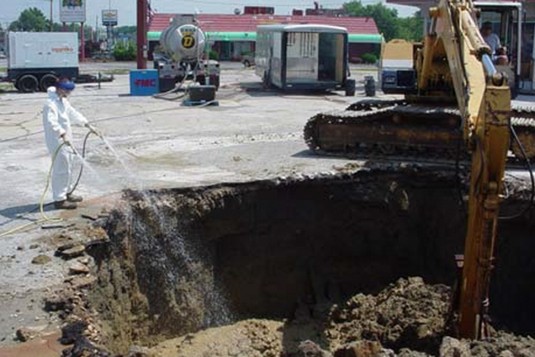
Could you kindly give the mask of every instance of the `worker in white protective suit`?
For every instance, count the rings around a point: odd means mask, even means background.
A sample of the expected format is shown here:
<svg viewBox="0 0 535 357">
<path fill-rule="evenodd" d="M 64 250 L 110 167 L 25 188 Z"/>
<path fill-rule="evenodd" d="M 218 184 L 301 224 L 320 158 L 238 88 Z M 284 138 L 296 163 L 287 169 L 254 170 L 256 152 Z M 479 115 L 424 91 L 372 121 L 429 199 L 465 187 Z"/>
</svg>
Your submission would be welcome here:
<svg viewBox="0 0 535 357">
<path fill-rule="evenodd" d="M 96 132 L 94 128 L 89 124 L 86 118 L 72 107 L 67 98 L 75 87 L 74 83 L 67 79 L 59 79 L 55 86 L 49 87 L 48 91 L 48 98 L 43 110 L 43 121 L 46 144 L 49 152 L 52 156 L 53 162 L 51 181 L 52 191 L 55 209 L 73 209 L 77 208 L 77 202 L 81 202 L 83 198 L 72 193 L 74 183 L 72 179 L 72 165 L 75 152 L 72 143 L 72 136 L 71 123 L 86 126 L 90 130 Z"/>
</svg>

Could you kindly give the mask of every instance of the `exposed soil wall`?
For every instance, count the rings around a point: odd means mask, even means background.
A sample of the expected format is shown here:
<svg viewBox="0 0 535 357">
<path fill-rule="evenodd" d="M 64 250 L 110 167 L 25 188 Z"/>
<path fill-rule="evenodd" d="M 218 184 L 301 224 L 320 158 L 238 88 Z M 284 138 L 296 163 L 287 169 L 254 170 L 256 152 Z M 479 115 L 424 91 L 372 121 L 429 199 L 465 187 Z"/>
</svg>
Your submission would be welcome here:
<svg viewBox="0 0 535 357">
<path fill-rule="evenodd" d="M 297 318 L 332 308 L 333 304 L 343 301 L 358 293 L 376 293 L 400 277 L 421 276 L 426 282 L 452 285 L 456 275 L 454 255 L 463 251 L 465 212 L 460 204 L 457 184 L 451 173 L 410 169 L 396 172 L 373 170 L 350 175 L 282 181 L 269 181 L 142 193 L 129 191 L 132 206 L 114 213 L 107 226 L 111 244 L 97 252 L 99 266 L 99 287 L 91 296 L 108 326 L 110 349 L 121 352 L 134 341 L 146 344 L 246 318 Z M 535 308 L 522 302 L 535 300 L 535 289 L 530 282 L 535 271 L 535 261 L 531 258 L 533 222 L 525 219 L 501 224 L 497 268 L 493 281 L 491 313 L 498 324 L 522 333 L 534 333 L 535 329 L 528 317 L 535 315 Z M 511 200 L 509 205 L 520 206 Z"/>
</svg>

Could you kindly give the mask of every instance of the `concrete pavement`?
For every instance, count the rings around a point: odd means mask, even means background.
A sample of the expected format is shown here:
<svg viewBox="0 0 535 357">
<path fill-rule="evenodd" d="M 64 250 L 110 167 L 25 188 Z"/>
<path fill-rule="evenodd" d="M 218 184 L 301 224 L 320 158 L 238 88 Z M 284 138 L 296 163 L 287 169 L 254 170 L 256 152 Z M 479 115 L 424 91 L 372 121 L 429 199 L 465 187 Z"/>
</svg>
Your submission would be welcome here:
<svg viewBox="0 0 535 357">
<path fill-rule="evenodd" d="M 103 132 L 111 148 L 93 136 L 88 141 L 84 172 L 77 193 L 86 197 L 80 209 L 73 212 L 60 212 L 46 209 L 46 215 L 53 217 L 60 215 L 66 219 L 63 224 L 78 222 L 82 213 L 97 212 L 103 207 L 112 207 L 123 188 L 140 189 L 205 185 L 227 182 L 239 182 L 283 176 L 328 172 L 351 161 L 346 159 L 318 157 L 309 153 L 302 137 L 303 127 L 308 119 L 318 112 L 345 108 L 356 97 L 345 97 L 343 93 L 303 95 L 260 91 L 260 80 L 251 69 L 246 69 L 236 63 L 222 64 L 221 88 L 216 95 L 220 106 L 194 107 L 182 106 L 180 100 L 129 96 L 129 75 L 117 75 L 111 83 L 79 85 L 70 98 L 71 103 Z M 0 94 L 0 182 L 0 234 L 40 219 L 39 204 L 51 162 L 44 140 L 41 111 L 46 98 L 46 93 L 23 94 L 8 92 Z M 43 292 L 62 283 L 68 267 L 57 257 L 43 266 L 30 263 L 38 254 L 52 257 L 56 247 L 54 237 L 61 234 L 68 235 L 69 229 L 41 230 L 37 224 L 26 230 L 0 238 L 0 345 L 11 344 L 16 326 L 36 325 L 53 330 L 58 326 L 55 317 L 40 310 Z M 105 70 L 110 64 L 82 64 L 82 71 L 88 73 Z M 80 148 L 86 129 L 74 128 L 75 144 Z M 113 64 L 114 69 L 134 68 L 135 63 Z M 371 74 L 368 68 L 353 72 L 357 77 Z M 51 202 L 51 195 L 48 191 L 45 202 Z"/>
</svg>

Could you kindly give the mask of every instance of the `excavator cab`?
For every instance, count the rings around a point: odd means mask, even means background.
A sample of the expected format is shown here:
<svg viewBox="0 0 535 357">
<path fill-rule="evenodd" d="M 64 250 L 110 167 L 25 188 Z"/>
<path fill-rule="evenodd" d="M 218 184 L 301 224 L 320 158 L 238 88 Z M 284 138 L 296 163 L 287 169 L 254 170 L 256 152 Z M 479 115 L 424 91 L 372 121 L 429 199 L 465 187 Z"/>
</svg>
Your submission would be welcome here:
<svg viewBox="0 0 535 357">
<path fill-rule="evenodd" d="M 479 16 L 478 20 L 481 33 L 484 38 L 493 51 L 492 58 L 497 71 L 502 72 L 507 74 L 512 96 L 513 98 L 517 96 L 519 85 L 522 81 L 521 74 L 522 20 L 522 10 L 521 3 L 517 2 L 500 1 L 482 2 L 475 1 L 475 6 L 479 11 Z"/>
<path fill-rule="evenodd" d="M 513 98 L 517 96 L 520 84 L 529 79 L 529 75 L 521 74 L 522 26 L 522 6 L 520 2 L 510 1 L 474 1 L 474 7 L 479 10 L 478 22 L 481 33 L 489 30 L 489 46 L 494 47 L 492 58 L 497 71 L 506 73 Z M 415 92 L 417 88 L 416 77 L 416 70 L 413 62 L 416 62 L 415 50 L 423 46 L 417 42 L 412 44 L 406 43 L 406 48 L 412 45 L 413 49 L 400 49 L 401 40 L 395 39 L 383 45 L 380 71 L 381 89 L 386 94 L 410 94 Z M 494 46 L 497 42 L 500 46 Z"/>
</svg>

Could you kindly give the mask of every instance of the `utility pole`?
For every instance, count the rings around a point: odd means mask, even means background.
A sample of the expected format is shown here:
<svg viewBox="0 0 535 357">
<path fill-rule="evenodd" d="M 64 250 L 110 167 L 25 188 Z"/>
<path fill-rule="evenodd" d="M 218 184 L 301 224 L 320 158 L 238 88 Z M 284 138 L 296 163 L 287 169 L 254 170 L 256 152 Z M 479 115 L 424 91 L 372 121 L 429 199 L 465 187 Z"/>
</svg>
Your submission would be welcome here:
<svg viewBox="0 0 535 357">
<path fill-rule="evenodd" d="M 113 28 L 111 24 L 111 23 L 108 22 L 106 26 L 107 32 L 107 49 L 110 53 L 111 52 L 113 43 L 112 36 L 113 38 Z M 111 11 L 111 0 L 109 0 L 109 4 L 108 11 Z"/>
<path fill-rule="evenodd" d="M 147 69 L 147 23 L 148 5 L 147 0 L 137 0 L 137 69 Z"/>
<path fill-rule="evenodd" d="M 53 0 L 45 0 L 48 1 L 50 2 L 49 16 L 50 16 L 49 32 L 53 32 Z"/>
<path fill-rule="evenodd" d="M 80 61 L 83 62 L 85 61 L 85 35 L 84 22 L 81 22 L 81 28 L 80 26 L 81 36 L 81 42 L 80 57 Z"/>
</svg>

